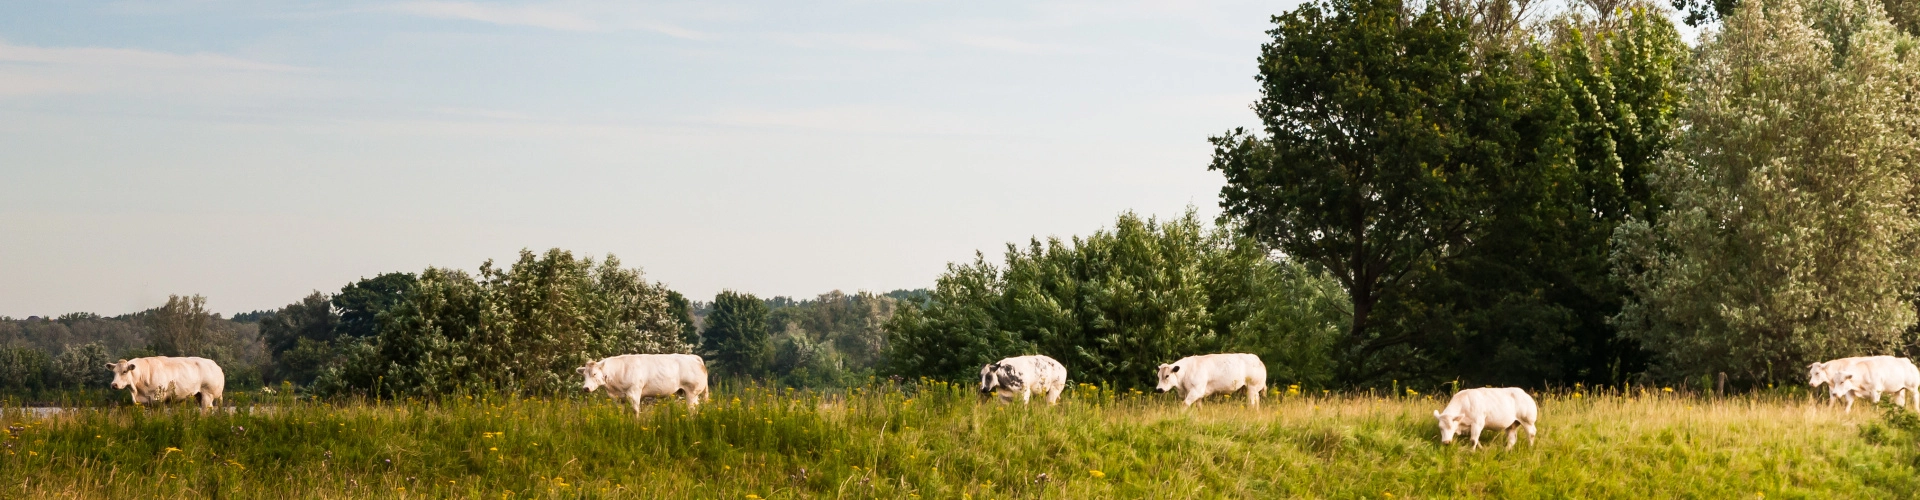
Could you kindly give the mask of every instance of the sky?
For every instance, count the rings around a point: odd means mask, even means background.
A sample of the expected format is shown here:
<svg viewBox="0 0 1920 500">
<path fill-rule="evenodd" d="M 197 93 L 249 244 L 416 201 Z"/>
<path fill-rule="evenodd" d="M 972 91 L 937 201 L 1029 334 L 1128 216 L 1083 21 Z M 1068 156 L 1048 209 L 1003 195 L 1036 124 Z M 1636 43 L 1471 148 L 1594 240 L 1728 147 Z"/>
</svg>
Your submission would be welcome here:
<svg viewBox="0 0 1920 500">
<path fill-rule="evenodd" d="M 1221 175 L 1208 171 L 1211 135 L 1260 124 L 1248 106 L 1257 98 L 1255 59 L 1272 17 L 1298 2 L 1086 1 L 554 2 L 183 0 L 116 2 L 14 0 L 0 4 L 0 315 L 119 314 L 161 305 L 169 294 L 204 294 L 210 309 L 228 314 L 284 306 L 315 290 L 331 292 L 358 278 L 433 266 L 474 270 L 484 260 L 511 261 L 521 249 L 559 248 L 590 256 L 610 255 L 697 300 L 727 288 L 765 296 L 930 287 L 950 262 L 999 258 L 1007 243 L 1092 233 L 1127 211 L 1170 218 L 1192 207 L 1208 220 L 1216 214 Z"/>
</svg>

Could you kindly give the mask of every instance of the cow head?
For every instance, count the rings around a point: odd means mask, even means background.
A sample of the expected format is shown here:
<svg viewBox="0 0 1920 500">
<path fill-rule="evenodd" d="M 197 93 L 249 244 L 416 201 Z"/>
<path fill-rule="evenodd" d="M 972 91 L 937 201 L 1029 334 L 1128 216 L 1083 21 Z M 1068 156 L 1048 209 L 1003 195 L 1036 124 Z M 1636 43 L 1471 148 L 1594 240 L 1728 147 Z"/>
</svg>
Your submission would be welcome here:
<svg viewBox="0 0 1920 500">
<path fill-rule="evenodd" d="M 1849 371 L 1832 375 L 1830 379 L 1829 389 L 1831 397 L 1845 397 L 1852 394 L 1857 396 L 1863 385 L 1863 379 L 1856 374 Z"/>
<path fill-rule="evenodd" d="M 1830 381 L 1824 363 L 1815 362 L 1809 365 L 1809 387 L 1817 387 Z"/>
<path fill-rule="evenodd" d="M 1443 444 L 1451 444 L 1454 438 L 1465 426 L 1461 415 L 1453 414 L 1443 414 L 1440 410 L 1436 410 L 1432 413 L 1436 420 L 1441 434 L 1440 439 Z"/>
<path fill-rule="evenodd" d="M 134 373 L 138 368 L 137 363 L 123 359 L 118 361 L 106 364 L 107 368 L 113 371 L 114 377 L 111 383 L 111 387 L 116 390 L 124 389 L 133 385 L 134 381 Z"/>
<path fill-rule="evenodd" d="M 979 368 L 979 393 L 984 394 L 1005 388 L 1020 388 L 1020 373 L 1014 373 L 1014 367 L 1000 363 L 990 363 Z"/>
<path fill-rule="evenodd" d="M 594 392 L 604 384 L 603 375 L 601 369 L 602 362 L 596 361 L 576 369 L 584 378 L 584 383 L 583 387 L 586 392 Z"/>
<path fill-rule="evenodd" d="M 1174 364 L 1160 364 L 1157 369 L 1157 383 L 1155 389 L 1156 393 L 1165 393 L 1179 386 L 1181 380 L 1184 375 L 1181 371 L 1181 366 Z"/>
</svg>

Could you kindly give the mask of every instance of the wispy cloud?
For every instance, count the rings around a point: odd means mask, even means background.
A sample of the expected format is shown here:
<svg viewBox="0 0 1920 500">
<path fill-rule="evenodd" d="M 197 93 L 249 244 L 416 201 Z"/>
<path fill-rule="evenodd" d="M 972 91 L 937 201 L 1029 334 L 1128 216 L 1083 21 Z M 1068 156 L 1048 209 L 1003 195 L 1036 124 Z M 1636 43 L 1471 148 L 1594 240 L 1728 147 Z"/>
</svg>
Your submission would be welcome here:
<svg viewBox="0 0 1920 500">
<path fill-rule="evenodd" d="M 385 7 L 387 11 L 428 18 L 469 21 L 506 26 L 519 26 L 571 32 L 602 32 L 628 30 L 646 30 L 681 39 L 704 40 L 711 38 L 708 34 L 673 24 L 633 16 L 630 12 L 589 8 L 582 6 L 553 4 L 545 5 L 499 5 L 454 1 L 422 1 L 395 4 Z"/>
<path fill-rule="evenodd" d="M 507 6 L 489 5 L 467 2 L 451 2 L 438 1 L 404 3 L 391 6 L 389 10 L 425 17 L 444 19 L 463 20 L 511 26 L 523 26 L 565 31 L 599 31 L 603 28 L 596 22 L 571 13 L 532 6 Z"/>
<path fill-rule="evenodd" d="M 1018 133 L 1020 127 L 987 127 L 977 117 L 945 111 L 889 106 L 827 106 L 811 108 L 766 109 L 731 109 L 694 120 L 698 123 L 728 127 L 870 135 L 955 136 L 982 136 Z"/>
<path fill-rule="evenodd" d="M 921 49 L 923 45 L 913 40 L 890 35 L 857 33 L 775 33 L 767 36 L 780 43 L 803 48 L 830 49 L 840 48 L 873 51 L 912 51 Z"/>
<path fill-rule="evenodd" d="M 299 72 L 308 70 L 303 67 L 261 62 L 221 55 L 204 53 L 180 54 L 134 49 L 79 47 L 44 47 L 17 45 L 0 42 L 0 63 L 25 63 L 34 64 L 157 69 L 207 69 L 231 71 Z"/>
<path fill-rule="evenodd" d="M 234 91 L 285 88 L 289 80 L 315 70 L 298 66 L 258 61 L 224 55 L 205 53 L 182 54 L 136 49 L 89 47 L 46 47 L 11 44 L 0 40 L 0 97 L 13 96 L 90 93 L 116 89 L 148 93 L 185 92 L 213 95 Z"/>
<path fill-rule="evenodd" d="M 992 36 L 964 35 L 955 38 L 955 42 L 967 46 L 984 49 L 1027 55 L 1071 55 L 1092 53 L 1096 51 L 1083 48 L 1065 45 L 1025 41 L 1008 37 Z"/>
</svg>

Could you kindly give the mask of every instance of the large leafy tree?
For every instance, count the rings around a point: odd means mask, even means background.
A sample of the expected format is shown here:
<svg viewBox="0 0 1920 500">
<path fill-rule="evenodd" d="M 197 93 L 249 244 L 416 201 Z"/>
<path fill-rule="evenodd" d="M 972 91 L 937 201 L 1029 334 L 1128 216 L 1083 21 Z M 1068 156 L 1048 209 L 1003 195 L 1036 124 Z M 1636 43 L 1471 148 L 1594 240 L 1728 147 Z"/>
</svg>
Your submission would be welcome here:
<svg viewBox="0 0 1920 500">
<path fill-rule="evenodd" d="M 371 278 L 365 278 L 343 287 L 340 292 L 331 298 L 332 305 L 340 317 L 336 328 L 338 335 L 349 337 L 371 337 L 377 335 L 380 321 L 377 317 L 380 313 L 404 300 L 417 280 L 412 273 L 384 273 Z"/>
<path fill-rule="evenodd" d="M 1393 311 L 1419 282 L 1443 273 L 1441 268 L 1471 246 L 1468 237 L 1492 216 L 1499 196 L 1539 198 L 1537 177 L 1514 168 L 1542 151 L 1517 147 L 1537 138 L 1516 133 L 1528 97 L 1512 78 L 1511 62 L 1495 45 L 1478 54 L 1469 19 L 1432 5 L 1416 12 L 1397 0 L 1338 0 L 1308 4 L 1277 18 L 1259 62 L 1263 97 L 1254 107 L 1265 124 L 1265 137 L 1238 130 L 1212 140 L 1217 148 L 1211 168 L 1226 175 L 1220 202 L 1228 214 L 1244 222 L 1247 233 L 1290 256 L 1330 271 L 1347 292 L 1353 319 L 1342 341 L 1341 378 L 1362 383 L 1391 373 L 1418 371 L 1425 328 L 1378 324 L 1375 315 L 1385 305 L 1391 314 L 1416 314 L 1422 311 Z"/>
<path fill-rule="evenodd" d="M 681 329 L 670 308 L 664 286 L 646 281 L 638 269 L 623 268 L 612 255 L 599 262 L 556 249 L 539 254 L 524 250 L 510 267 L 497 269 L 491 261 L 482 264 L 477 278 L 463 271 L 430 268 L 411 284 L 404 298 L 376 316 L 381 321 L 376 337 L 347 337 L 340 340 L 341 363 L 331 367 L 315 383 L 324 392 L 376 392 L 386 394 L 441 394 L 461 388 L 502 390 L 531 393 L 552 393 L 578 384 L 574 369 L 587 360 L 620 354 L 687 352 L 689 347 L 680 341 Z"/>
<path fill-rule="evenodd" d="M 260 317 L 259 329 L 273 360 L 272 370 L 268 375 L 269 380 L 284 380 L 304 385 L 310 382 L 331 359 L 329 342 L 333 340 L 340 325 L 340 316 L 334 312 L 333 305 L 326 294 L 316 291 L 303 299 Z"/>
<path fill-rule="evenodd" d="M 1646 368 L 1647 353 L 1634 341 L 1621 338 L 1607 319 L 1620 309 L 1627 291 L 1609 276 L 1608 240 L 1614 229 L 1631 218 L 1652 219 L 1661 209 L 1646 179 L 1654 162 L 1670 150 L 1681 92 L 1678 75 L 1687 54 L 1674 28 L 1660 13 L 1641 8 L 1600 15 L 1602 5 L 1554 20 L 1554 37 L 1544 40 L 1520 39 L 1512 47 L 1514 66 L 1494 67 L 1507 59 L 1485 56 L 1486 75 L 1510 75 L 1500 100 L 1521 105 L 1484 106 L 1474 111 L 1482 123 L 1505 124 L 1481 132 L 1507 146 L 1505 156 L 1489 156 L 1508 165 L 1502 175 L 1487 184 L 1486 211 L 1456 256 L 1443 261 L 1400 300 L 1389 303 L 1382 317 L 1387 328 L 1413 332 L 1414 348 L 1393 355 L 1428 362 L 1433 374 L 1478 383 L 1529 385 L 1544 382 L 1612 383 Z"/>
<path fill-rule="evenodd" d="M 340 322 L 340 316 L 334 312 L 332 303 L 327 295 L 316 291 L 303 299 L 260 317 L 260 329 L 269 351 L 277 355 L 295 347 L 300 339 L 324 342 L 331 341 L 336 334 L 335 330 Z"/>
<path fill-rule="evenodd" d="M 172 295 L 164 306 L 147 311 L 147 320 L 152 329 L 151 348 L 164 356 L 212 356 L 211 351 L 215 346 L 212 331 L 208 328 L 214 316 L 205 309 L 205 298 L 199 295 L 187 296 Z"/>
<path fill-rule="evenodd" d="M 701 335 L 704 343 L 702 351 L 706 358 L 726 374 L 737 376 L 762 376 L 767 374 L 769 357 L 769 308 L 766 302 L 750 294 L 724 290 L 716 295 L 710 312 L 705 319 L 705 328 Z"/>
<path fill-rule="evenodd" d="M 1920 179 L 1920 67 L 1913 38 L 1894 30 L 1880 6 L 1869 0 L 1748 0 L 1705 44 L 1682 116 L 1686 125 L 1678 151 L 1659 164 L 1656 183 L 1672 208 L 1656 221 L 1627 223 L 1616 235 L 1615 270 L 1634 295 L 1616 319 L 1625 335 L 1639 340 L 1659 354 L 1659 368 L 1669 376 L 1700 375 L 1721 371 L 1752 381 L 1779 380 L 1800 373 L 1810 360 L 1893 351 L 1902 329 L 1915 321 L 1906 297 L 1920 282 L 1920 217 L 1916 217 L 1916 179 Z"/>
</svg>

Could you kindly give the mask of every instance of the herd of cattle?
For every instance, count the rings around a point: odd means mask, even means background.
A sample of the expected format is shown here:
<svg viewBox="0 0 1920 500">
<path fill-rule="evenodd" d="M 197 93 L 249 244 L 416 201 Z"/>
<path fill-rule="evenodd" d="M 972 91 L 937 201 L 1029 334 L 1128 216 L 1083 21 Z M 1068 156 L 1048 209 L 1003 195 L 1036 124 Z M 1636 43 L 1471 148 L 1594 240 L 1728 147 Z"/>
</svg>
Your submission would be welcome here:
<svg viewBox="0 0 1920 500">
<path fill-rule="evenodd" d="M 710 398 L 707 369 L 701 357 L 687 354 L 640 354 L 609 357 L 578 368 L 588 393 L 605 389 L 610 396 L 628 399 L 637 413 L 646 398 L 682 396 L 691 408 Z M 147 357 L 110 363 L 113 389 L 130 389 L 135 404 L 156 403 L 193 398 L 203 408 L 215 407 L 222 401 L 226 375 L 214 361 L 196 357 Z M 1531 445 L 1539 412 L 1536 402 L 1520 388 L 1478 388 L 1457 391 L 1444 409 L 1434 411 L 1443 443 L 1450 444 L 1458 433 L 1467 433 L 1476 449 L 1483 429 L 1504 431 L 1509 449 L 1517 442 L 1518 431 L 1524 429 Z M 1809 365 L 1809 386 L 1829 388 L 1829 404 L 1844 398 L 1849 412 L 1855 398 L 1868 398 L 1877 403 L 1883 394 L 1894 393 L 1896 403 L 1905 408 L 1910 400 L 1920 411 L 1920 370 L 1908 359 L 1889 356 L 1871 356 L 1840 359 Z M 1234 353 L 1191 356 L 1157 367 L 1156 392 L 1178 391 L 1186 407 L 1210 395 L 1244 392 L 1250 406 L 1257 407 L 1266 386 L 1266 365 L 1254 354 Z M 979 392 L 1008 402 L 1017 396 L 1024 403 L 1038 393 L 1054 405 L 1068 385 L 1065 365 L 1043 354 L 1007 358 L 980 368 Z"/>
</svg>

